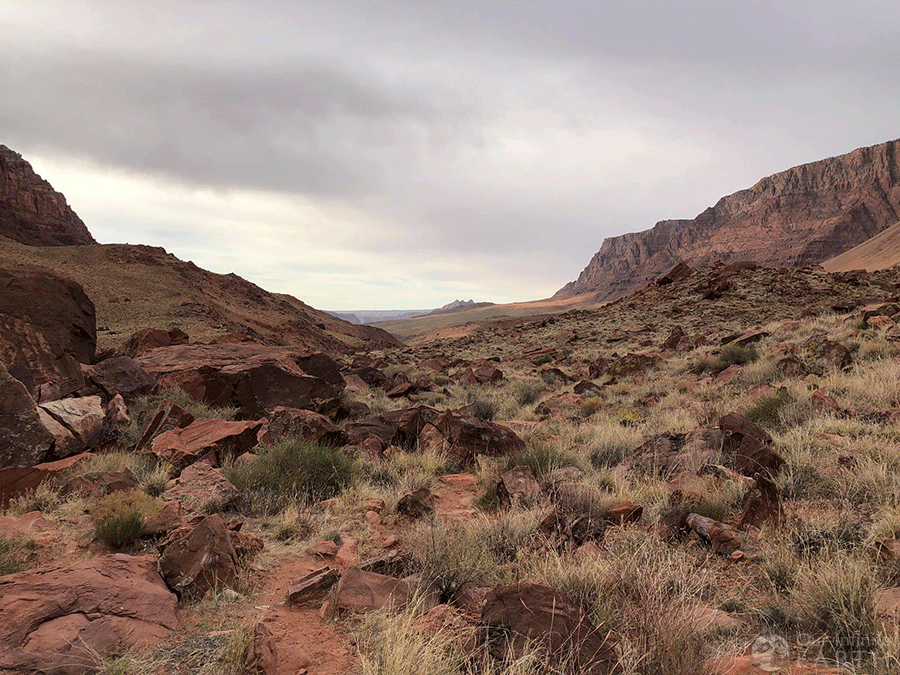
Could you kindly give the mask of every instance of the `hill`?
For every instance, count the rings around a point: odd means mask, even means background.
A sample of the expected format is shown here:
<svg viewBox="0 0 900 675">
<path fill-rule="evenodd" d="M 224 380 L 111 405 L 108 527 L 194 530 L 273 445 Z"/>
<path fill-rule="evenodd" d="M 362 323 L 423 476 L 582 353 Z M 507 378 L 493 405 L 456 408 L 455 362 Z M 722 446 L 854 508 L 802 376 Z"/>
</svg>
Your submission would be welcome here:
<svg viewBox="0 0 900 675">
<path fill-rule="evenodd" d="M 290 345 L 339 353 L 399 346 L 403 343 L 384 331 L 370 326 L 355 326 L 314 308 L 289 295 L 271 293 L 234 274 L 221 275 L 201 269 L 190 261 L 183 261 L 159 247 L 128 245 L 58 246 L 50 247 L 27 246 L 0 236 L 0 267 L 12 270 L 48 271 L 71 279 L 82 285 L 97 308 L 98 344 L 99 349 L 116 347 L 139 329 L 177 325 L 195 341 L 211 340 L 226 334 L 238 334 L 256 342 L 273 345 Z"/>
<path fill-rule="evenodd" d="M 642 287 L 679 262 L 699 267 L 719 260 L 727 263 L 742 260 L 750 260 L 767 266 L 796 268 L 825 261 L 862 243 L 900 220 L 900 141 L 892 141 L 879 145 L 858 149 L 848 154 L 799 166 L 763 179 L 751 188 L 723 198 L 692 220 L 666 220 L 645 231 L 607 238 L 577 280 L 561 288 L 554 297 L 561 298 L 587 293 L 596 293 L 599 300 L 613 300 Z"/>
<path fill-rule="evenodd" d="M 900 223 L 897 223 L 863 243 L 841 254 L 822 263 L 823 268 L 830 272 L 846 271 L 860 269 L 871 271 L 890 268 L 900 263 Z"/>
</svg>

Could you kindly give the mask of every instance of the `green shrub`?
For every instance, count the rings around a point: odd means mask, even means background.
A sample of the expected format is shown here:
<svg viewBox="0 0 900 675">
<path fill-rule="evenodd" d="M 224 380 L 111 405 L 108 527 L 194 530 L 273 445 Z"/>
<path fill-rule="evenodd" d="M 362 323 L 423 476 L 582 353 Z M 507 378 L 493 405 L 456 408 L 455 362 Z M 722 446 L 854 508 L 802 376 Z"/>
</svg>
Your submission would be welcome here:
<svg viewBox="0 0 900 675">
<path fill-rule="evenodd" d="M 530 405 L 538 401 L 545 389 L 544 383 L 534 380 L 524 380 L 520 379 L 515 382 L 514 387 L 514 391 L 515 399 L 520 406 Z"/>
<path fill-rule="evenodd" d="M 96 538 L 112 548 L 118 550 L 126 549 L 143 537 L 145 520 L 157 514 L 164 503 L 160 500 L 137 489 L 129 491 L 118 491 L 105 496 L 95 502 L 90 509 Z"/>
<path fill-rule="evenodd" d="M 530 468 L 538 482 L 546 479 L 554 469 L 570 466 L 580 466 L 577 457 L 573 454 L 550 445 L 536 442 L 530 442 L 523 451 L 510 455 L 507 459 L 506 469 L 510 469 L 516 466 L 526 466 Z"/>
<path fill-rule="evenodd" d="M 588 397 L 580 404 L 580 416 L 584 418 L 590 417 L 602 408 L 604 404 L 603 398 L 598 397 Z"/>
<path fill-rule="evenodd" d="M 0 535 L 0 576 L 20 572 L 25 569 L 28 555 L 28 549 L 33 547 L 33 542 L 27 541 L 17 538 L 10 538 Z"/>
<path fill-rule="evenodd" d="M 735 344 L 729 344 L 723 350 L 719 358 L 723 370 L 731 365 L 745 365 L 756 361 L 760 357 L 755 348 L 751 346 L 743 346 Z"/>
<path fill-rule="evenodd" d="M 745 412 L 745 416 L 755 423 L 765 428 L 776 429 L 781 427 L 781 420 L 780 413 L 786 406 L 794 401 L 793 395 L 788 390 L 782 390 L 774 394 L 762 397 L 758 400 Z"/>
<path fill-rule="evenodd" d="M 496 415 L 497 409 L 496 405 L 490 401 L 482 399 L 476 399 L 471 404 L 474 417 L 487 421 L 492 421 Z"/>
<path fill-rule="evenodd" d="M 283 508 L 286 500 L 298 498 L 308 502 L 319 501 L 336 496 L 350 483 L 352 476 L 352 461 L 341 449 L 323 446 L 304 440 L 288 438 L 266 449 L 252 462 L 247 464 L 232 464 L 224 468 L 226 477 L 234 484 L 241 493 L 246 506 L 253 512 L 272 514 Z"/>
<path fill-rule="evenodd" d="M 113 549 L 120 550 L 130 547 L 144 535 L 144 518 L 139 512 L 132 510 L 105 518 L 95 522 L 95 537 Z"/>
</svg>

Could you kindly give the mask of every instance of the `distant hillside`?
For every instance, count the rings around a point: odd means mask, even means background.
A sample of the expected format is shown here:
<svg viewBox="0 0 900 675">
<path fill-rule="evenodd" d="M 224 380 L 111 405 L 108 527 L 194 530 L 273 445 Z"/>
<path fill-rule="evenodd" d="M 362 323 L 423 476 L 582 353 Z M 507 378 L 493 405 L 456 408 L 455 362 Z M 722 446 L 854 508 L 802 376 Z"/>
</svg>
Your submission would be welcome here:
<svg viewBox="0 0 900 675">
<path fill-rule="evenodd" d="M 900 264 L 900 222 L 859 245 L 841 254 L 822 263 L 823 268 L 830 272 L 848 271 L 858 269 L 864 269 L 870 271 L 890 268 Z"/>
<path fill-rule="evenodd" d="M 36 174 L 29 163 L 19 154 L 0 144 L 0 235 L 21 243 L 36 246 L 54 246 L 87 245 L 96 243 L 83 222 L 68 205 L 64 196 L 58 192 L 46 181 Z"/>
<path fill-rule="evenodd" d="M 858 149 L 848 154 L 799 166 L 763 179 L 751 188 L 725 197 L 692 220 L 670 220 L 658 222 L 651 230 L 607 238 L 577 280 L 561 288 L 554 297 L 560 298 L 587 293 L 596 293 L 598 301 L 615 299 L 645 286 L 681 260 L 694 267 L 710 264 L 717 259 L 727 263 L 747 259 L 768 266 L 794 268 L 825 261 L 862 243 L 900 220 L 900 141 L 891 141 L 880 145 Z"/>
<path fill-rule="evenodd" d="M 309 306 L 289 295 L 271 293 L 234 274 L 220 275 L 202 269 L 191 262 L 182 261 L 158 247 L 126 245 L 105 245 L 62 247 L 30 247 L 0 236 L 0 268 L 16 270 L 48 270 L 80 283 L 97 307 L 98 348 L 116 347 L 139 328 L 176 325 L 189 334 L 192 340 L 208 341 L 224 334 L 235 333 L 254 341 L 275 345 L 292 345 L 338 353 L 398 346 L 403 344 L 385 331 L 370 326 L 355 326 Z"/>
</svg>

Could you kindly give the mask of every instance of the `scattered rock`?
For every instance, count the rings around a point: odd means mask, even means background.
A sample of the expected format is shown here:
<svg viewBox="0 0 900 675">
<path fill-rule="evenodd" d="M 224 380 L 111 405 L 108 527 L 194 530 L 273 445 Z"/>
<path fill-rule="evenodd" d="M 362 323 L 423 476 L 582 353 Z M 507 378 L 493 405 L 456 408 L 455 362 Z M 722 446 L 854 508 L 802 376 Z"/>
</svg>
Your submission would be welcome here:
<svg viewBox="0 0 900 675">
<path fill-rule="evenodd" d="M 617 525 L 639 522 L 643 514 L 643 507 L 630 501 L 625 501 L 611 507 L 607 512 L 607 517 L 610 522 Z"/>
<path fill-rule="evenodd" d="M 741 620 L 723 611 L 702 603 L 698 603 L 685 608 L 684 617 L 693 630 L 699 634 L 705 636 L 716 633 L 733 633 L 739 631 L 744 625 Z"/>
<path fill-rule="evenodd" d="M 151 452 L 176 467 L 183 467 L 203 459 L 217 465 L 227 457 L 235 457 L 253 448 L 257 443 L 257 435 L 262 426 L 261 421 L 250 421 L 234 422 L 217 419 L 204 418 L 195 420 L 185 427 L 167 431 L 155 437 L 150 446 Z"/>
<path fill-rule="evenodd" d="M 162 433 L 186 427 L 194 421 L 195 417 L 173 402 L 163 399 L 156 414 L 147 427 L 135 447 L 135 452 L 140 452 L 149 447 L 154 439 Z"/>
<path fill-rule="evenodd" d="M 104 400 L 108 400 L 118 394 L 122 396 L 125 401 L 131 402 L 140 397 L 148 395 L 154 392 L 157 386 L 156 380 L 151 376 L 133 359 L 126 356 L 119 356 L 106 359 L 92 366 L 82 366 L 82 370 L 86 380 L 96 387 L 104 395 Z"/>
<path fill-rule="evenodd" d="M 481 618 L 489 633 L 488 639 L 492 645 L 491 652 L 498 659 L 520 656 L 528 645 L 535 641 L 543 645 L 551 659 L 564 661 L 571 658 L 579 672 L 594 675 L 607 675 L 614 672 L 618 663 L 615 647 L 617 642 L 613 635 L 602 627 L 594 626 L 589 617 L 560 590 L 536 584 L 517 584 L 509 586 L 499 586 L 488 593 L 484 601 Z"/>
<path fill-rule="evenodd" d="M 542 493 L 541 488 L 534 476 L 531 468 L 526 466 L 517 466 L 502 473 L 497 486 L 498 497 L 504 504 L 518 508 L 529 508 L 539 503 L 542 499 Z"/>
<path fill-rule="evenodd" d="M 205 505 L 214 505 L 219 508 L 225 508 L 235 503 L 240 497 L 238 490 L 219 470 L 202 461 L 194 464 L 184 469 L 178 478 L 171 480 L 162 496 L 163 500 L 172 501 L 177 500 L 187 509 L 191 511 L 201 510 Z"/>
<path fill-rule="evenodd" d="M 240 563 L 224 520 L 217 513 L 203 518 L 197 525 L 188 525 L 172 533 L 162 547 L 159 563 L 161 573 L 168 586 L 179 593 L 190 592 L 201 596 L 206 592 L 224 586 L 232 586 L 240 575 Z"/>
<path fill-rule="evenodd" d="M 291 584 L 288 589 L 288 603 L 293 604 L 304 604 L 319 600 L 339 579 L 339 572 L 335 569 L 326 566 L 313 571 Z"/>
<path fill-rule="evenodd" d="M 413 492 L 409 492 L 403 495 L 399 500 L 397 504 L 397 514 L 404 515 L 416 519 L 428 515 L 434 511 L 435 503 L 435 496 L 426 488 L 422 488 Z"/>
<path fill-rule="evenodd" d="M 294 436 L 306 439 L 324 445 L 339 447 L 348 443 L 347 435 L 335 425 L 327 416 L 311 411 L 279 406 L 274 409 L 269 417 L 267 427 L 274 443 L 286 436 Z"/>
</svg>

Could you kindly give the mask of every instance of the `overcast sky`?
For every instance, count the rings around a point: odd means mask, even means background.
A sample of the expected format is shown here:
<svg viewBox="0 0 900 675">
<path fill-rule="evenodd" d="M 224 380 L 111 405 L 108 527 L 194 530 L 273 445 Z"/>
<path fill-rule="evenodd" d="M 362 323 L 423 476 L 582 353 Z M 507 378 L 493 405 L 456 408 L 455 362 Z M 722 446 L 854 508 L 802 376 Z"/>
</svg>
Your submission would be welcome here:
<svg viewBox="0 0 900 675">
<path fill-rule="evenodd" d="M 460 298 L 501 302 L 547 297 L 578 275 L 605 237 L 648 228 L 660 219 L 692 217 L 722 197 L 778 170 L 900 137 L 900 10 L 897 1 L 568 0 L 320 1 L 80 1 L 0 0 L 0 142 L 22 153 L 69 201 L 101 243 L 151 243 L 216 272 L 236 272 L 272 291 L 287 292 L 324 309 L 429 308 Z"/>
</svg>

